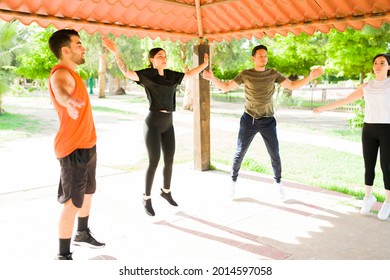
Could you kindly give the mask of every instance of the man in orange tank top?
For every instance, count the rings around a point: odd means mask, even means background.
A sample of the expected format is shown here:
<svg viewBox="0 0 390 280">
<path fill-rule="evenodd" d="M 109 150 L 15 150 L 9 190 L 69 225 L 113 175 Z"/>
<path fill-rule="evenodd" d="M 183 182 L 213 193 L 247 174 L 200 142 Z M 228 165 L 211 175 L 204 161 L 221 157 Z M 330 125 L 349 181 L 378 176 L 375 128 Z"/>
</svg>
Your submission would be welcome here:
<svg viewBox="0 0 390 280">
<path fill-rule="evenodd" d="M 103 248 L 105 244 L 97 241 L 92 235 L 88 226 L 88 221 L 90 213 L 92 196 L 96 190 L 96 132 L 88 92 L 81 78 L 75 71 L 77 66 L 84 63 L 86 50 L 82 45 L 79 35 L 75 30 L 64 29 L 53 33 L 49 41 L 50 48 L 58 60 L 58 64 L 51 70 L 49 81 L 49 90 L 52 101 L 59 118 L 59 128 L 55 138 L 55 152 L 61 166 L 61 173 L 58 191 L 58 200 L 63 206 L 59 224 L 59 252 L 56 259 L 61 260 L 73 260 L 70 248 L 76 214 L 78 217 L 78 225 L 76 235 L 72 243 L 77 246 L 85 245 L 94 248 Z"/>
</svg>

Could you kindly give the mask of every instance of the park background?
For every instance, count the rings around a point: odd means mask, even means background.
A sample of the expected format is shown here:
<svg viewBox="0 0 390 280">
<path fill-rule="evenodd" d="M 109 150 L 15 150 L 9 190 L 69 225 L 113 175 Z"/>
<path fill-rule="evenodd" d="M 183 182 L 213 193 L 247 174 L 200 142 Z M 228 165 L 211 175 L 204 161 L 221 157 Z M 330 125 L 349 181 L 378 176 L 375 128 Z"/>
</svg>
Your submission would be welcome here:
<svg viewBox="0 0 390 280">
<path fill-rule="evenodd" d="M 372 59 L 377 53 L 388 53 L 390 48 L 390 24 L 385 24 L 380 28 L 373 28 L 367 25 L 360 31 L 348 28 L 343 32 L 333 30 L 326 34 L 317 32 L 310 36 L 306 34 L 282 36 L 225 41 L 211 43 L 211 65 L 216 76 L 223 80 L 232 79 L 242 69 L 252 68 L 251 49 L 258 44 L 265 44 L 269 50 L 268 67 L 276 69 L 291 79 L 296 79 L 308 75 L 311 67 L 318 65 L 326 67 L 324 75 L 301 89 L 293 92 L 278 88 L 275 95 L 276 113 L 280 134 L 287 135 L 280 140 L 284 179 L 338 191 L 362 198 L 364 167 L 360 150 L 352 147 L 360 146 L 360 136 L 363 117 L 364 99 L 326 115 L 329 119 L 315 118 L 311 112 L 312 108 L 345 97 L 365 81 L 371 79 Z M 51 68 L 56 62 L 47 45 L 48 38 L 55 31 L 54 27 L 42 28 L 34 24 L 25 26 L 16 21 L 8 23 L 0 21 L 0 137 L 2 146 L 23 139 L 30 139 L 45 134 L 54 135 L 57 127 L 56 120 L 37 113 L 42 107 L 51 109 L 47 88 L 47 79 Z M 82 31 L 80 33 L 83 44 L 87 49 L 86 63 L 78 68 L 90 92 L 94 111 L 119 119 L 131 118 L 139 108 L 147 109 L 147 100 L 142 88 L 123 78 L 112 56 L 102 46 L 100 33 L 90 35 Z M 244 96 L 242 87 L 225 95 L 211 86 L 211 119 L 219 120 L 230 129 L 213 128 L 211 132 L 211 167 L 222 170 L 224 166 L 229 166 L 234 152 L 239 119 L 243 110 Z M 185 43 L 165 40 L 122 36 L 118 38 L 112 37 L 119 47 L 125 61 L 130 68 L 137 70 L 147 66 L 147 53 L 150 48 L 160 46 L 166 50 L 170 69 L 181 71 L 192 67 L 192 56 L 195 40 Z M 272 174 L 268 156 L 262 141 L 256 138 L 243 163 L 243 169 L 267 175 Z M 178 146 L 174 163 L 192 162 L 193 158 L 193 140 L 190 128 L 188 133 L 177 135 Z M 188 88 L 184 82 L 178 90 L 178 109 L 189 117 L 191 110 Z M 115 163 L 115 155 L 112 166 L 128 171 L 145 169 L 147 162 L 146 151 L 139 160 Z M 383 201 L 383 190 L 382 175 L 378 164 L 374 191 L 379 197 L 379 201 Z M 325 143 L 337 143 L 332 146 Z M 305 140 L 313 139 L 316 143 Z"/>
</svg>

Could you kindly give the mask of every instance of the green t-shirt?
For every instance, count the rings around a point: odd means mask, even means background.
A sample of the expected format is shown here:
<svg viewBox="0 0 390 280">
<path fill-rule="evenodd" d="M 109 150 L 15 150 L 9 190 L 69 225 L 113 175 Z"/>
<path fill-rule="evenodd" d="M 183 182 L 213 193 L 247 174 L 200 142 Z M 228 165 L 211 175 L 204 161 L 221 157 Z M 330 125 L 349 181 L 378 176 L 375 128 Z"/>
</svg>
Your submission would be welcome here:
<svg viewBox="0 0 390 280">
<path fill-rule="evenodd" d="M 273 106 L 273 96 L 275 89 L 275 83 L 282 83 L 286 78 L 279 72 L 273 69 L 265 69 L 265 71 L 257 71 L 254 69 L 247 69 L 249 70 L 244 70 L 235 77 L 234 80 L 238 85 L 244 84 L 245 88 L 245 112 L 257 119 L 261 117 L 270 117 L 274 115 Z"/>
</svg>

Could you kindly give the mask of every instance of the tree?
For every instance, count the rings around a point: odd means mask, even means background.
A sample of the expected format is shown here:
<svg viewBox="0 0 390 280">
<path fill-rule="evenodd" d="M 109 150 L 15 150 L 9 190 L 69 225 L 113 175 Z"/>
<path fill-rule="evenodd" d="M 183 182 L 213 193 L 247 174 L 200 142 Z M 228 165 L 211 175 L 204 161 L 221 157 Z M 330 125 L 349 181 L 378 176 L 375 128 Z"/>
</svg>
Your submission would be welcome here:
<svg viewBox="0 0 390 280">
<path fill-rule="evenodd" d="M 15 73 L 26 78 L 36 80 L 45 81 L 45 84 L 51 70 L 53 66 L 57 63 L 57 59 L 52 53 L 48 45 L 48 41 L 50 37 L 55 30 L 55 27 L 49 27 L 45 29 L 34 24 L 29 27 L 25 27 L 28 31 L 27 35 L 29 44 L 28 43 L 28 48 L 24 48 L 24 52 L 17 57 L 19 64 L 15 71 Z"/>
<path fill-rule="evenodd" d="M 166 51 L 168 60 L 168 68 L 179 71 L 184 71 L 185 64 L 191 65 L 192 53 L 189 57 L 189 52 L 192 52 L 192 42 L 185 44 L 186 60 L 183 60 L 182 47 L 182 43 L 178 41 L 174 42 L 167 40 L 164 41 L 158 38 L 153 40 L 147 37 L 141 39 L 136 36 L 130 38 L 125 36 L 122 36 L 117 38 L 112 36 L 111 40 L 114 40 L 125 63 L 131 70 L 138 70 L 149 66 L 148 55 L 149 50 L 156 47 L 161 47 Z M 121 86 L 121 81 L 124 80 L 123 75 L 119 69 L 113 56 L 109 55 L 107 58 L 107 71 L 111 76 L 115 78 L 116 84 L 115 92 L 122 91 Z"/>
<path fill-rule="evenodd" d="M 229 80 L 234 78 L 238 73 L 244 69 L 254 67 L 251 58 L 251 51 L 253 47 L 253 42 L 259 42 L 256 38 L 250 41 L 246 40 L 238 40 L 234 39 L 231 41 L 213 42 L 212 47 L 212 61 L 213 67 L 212 69 L 216 77 L 217 77 L 223 80 Z"/>
<path fill-rule="evenodd" d="M 8 83 L 11 83 L 10 71 L 8 70 L 12 64 L 14 58 L 14 54 L 20 46 L 17 42 L 18 34 L 19 34 L 18 23 L 17 21 L 13 21 L 9 23 L 4 22 L 0 20 L 0 115 L 4 113 L 4 109 L 2 107 L 2 96 L 8 89 Z"/>
<path fill-rule="evenodd" d="M 381 53 L 388 52 L 390 48 L 390 24 L 386 23 L 380 28 L 376 29 L 368 25 L 365 26 L 361 31 L 357 31 L 351 28 L 347 28 L 344 32 L 339 32 L 334 30 L 329 33 L 329 44 L 326 46 L 328 59 L 327 64 L 338 71 L 337 75 L 347 78 L 357 79 L 360 75 L 360 84 L 362 84 L 367 73 L 369 73 L 372 69 L 372 59 L 376 54 Z"/>
<path fill-rule="evenodd" d="M 144 67 L 144 58 L 147 54 L 142 45 L 142 40 L 136 36 L 129 38 L 125 36 L 121 36 L 117 38 L 112 37 L 116 44 L 121 54 L 122 58 L 128 67 L 133 70 L 137 70 Z M 115 88 L 111 91 L 115 94 L 121 93 L 125 93 L 125 89 L 121 86 L 121 82 L 126 82 L 126 80 L 121 72 L 118 67 L 115 59 L 112 55 L 108 55 L 106 60 L 107 66 L 107 72 L 114 78 L 115 82 Z M 144 40 L 148 40 L 146 37 Z"/>
<path fill-rule="evenodd" d="M 327 36 L 319 32 L 317 32 L 310 36 L 305 33 L 298 35 L 288 34 L 285 38 L 279 35 L 275 36 L 272 46 L 269 49 L 269 63 L 268 67 L 274 67 L 280 72 L 287 76 L 297 76 L 301 75 L 305 76 L 309 74 L 311 67 L 315 65 L 324 65 L 326 60 L 326 53 L 323 47 L 327 42 Z"/>
</svg>

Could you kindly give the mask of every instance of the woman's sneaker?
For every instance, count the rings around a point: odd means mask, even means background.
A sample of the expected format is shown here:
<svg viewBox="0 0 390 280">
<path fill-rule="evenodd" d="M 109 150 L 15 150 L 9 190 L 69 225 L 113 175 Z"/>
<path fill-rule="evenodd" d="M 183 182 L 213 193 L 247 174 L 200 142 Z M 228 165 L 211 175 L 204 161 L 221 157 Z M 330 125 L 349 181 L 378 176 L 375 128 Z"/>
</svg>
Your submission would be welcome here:
<svg viewBox="0 0 390 280">
<path fill-rule="evenodd" d="M 146 200 L 143 197 L 142 200 L 144 207 L 146 213 L 150 216 L 155 216 L 155 214 L 154 210 L 152 206 L 151 198 L 150 198 Z"/>
<path fill-rule="evenodd" d="M 379 212 L 378 213 L 378 218 L 381 220 L 385 220 L 389 217 L 390 213 L 390 203 L 383 202 L 382 206 Z"/>
<path fill-rule="evenodd" d="M 96 240 L 93 236 L 88 227 L 86 230 L 81 231 L 77 231 L 77 232 L 73 241 L 73 245 L 78 246 L 86 246 L 92 248 L 103 248 L 105 245 L 105 243 L 102 243 Z"/>
<path fill-rule="evenodd" d="M 165 200 L 169 201 L 167 202 L 173 206 L 178 206 L 178 205 L 174 200 L 172 197 L 172 196 L 171 192 L 166 193 L 162 190 L 164 189 L 161 189 L 161 198 L 162 196 Z"/>
<path fill-rule="evenodd" d="M 363 199 L 363 205 L 361 209 L 360 213 L 365 215 L 369 213 L 370 213 L 370 211 L 373 206 L 377 201 L 377 199 L 373 196 L 371 195 L 370 197 L 366 198 Z"/>
</svg>

